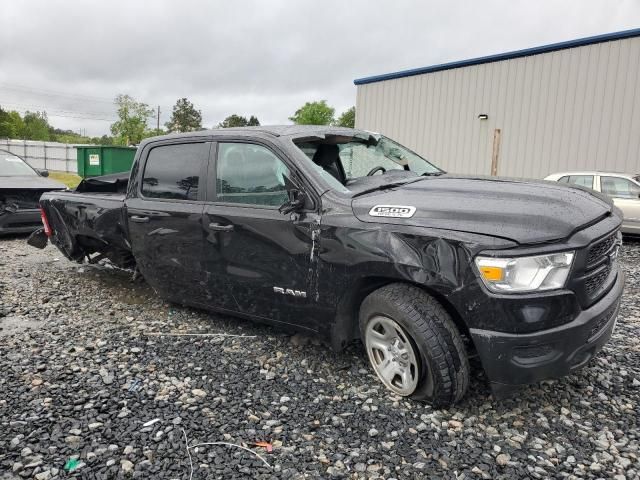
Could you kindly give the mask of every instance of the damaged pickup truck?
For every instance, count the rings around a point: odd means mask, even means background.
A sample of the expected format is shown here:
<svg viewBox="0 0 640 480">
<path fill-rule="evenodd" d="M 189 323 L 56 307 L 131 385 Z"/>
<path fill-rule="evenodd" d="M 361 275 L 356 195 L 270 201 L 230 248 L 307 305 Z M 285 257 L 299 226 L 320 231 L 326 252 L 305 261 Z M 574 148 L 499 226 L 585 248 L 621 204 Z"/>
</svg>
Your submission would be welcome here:
<svg viewBox="0 0 640 480">
<path fill-rule="evenodd" d="M 168 300 L 260 321 L 292 326 L 326 337 L 336 349 L 361 338 L 376 376 L 391 392 L 444 406 L 462 399 L 470 378 L 469 357 L 477 355 L 496 394 L 505 394 L 520 385 L 566 375 L 585 365 L 608 342 L 615 324 L 625 278 L 616 260 L 621 241 L 621 213 L 608 199 L 592 191 L 555 183 L 449 175 L 408 149 L 381 135 L 354 129 L 308 126 L 286 126 L 216 130 L 151 138 L 140 145 L 129 179 L 117 176 L 87 180 L 75 192 L 45 193 L 41 200 L 46 235 L 69 258 L 79 262 L 106 257 L 122 267 L 136 268 L 159 294 Z M 33 235 L 31 244 L 47 244 L 43 232 Z"/>
<path fill-rule="evenodd" d="M 0 150 L 0 235 L 16 233 L 30 233 L 42 226 L 38 204 L 41 194 L 48 191 L 63 190 L 67 188 L 64 184 L 47 178 L 48 174 L 47 170 L 39 171 L 34 169 L 21 158 L 5 150 Z"/>
</svg>

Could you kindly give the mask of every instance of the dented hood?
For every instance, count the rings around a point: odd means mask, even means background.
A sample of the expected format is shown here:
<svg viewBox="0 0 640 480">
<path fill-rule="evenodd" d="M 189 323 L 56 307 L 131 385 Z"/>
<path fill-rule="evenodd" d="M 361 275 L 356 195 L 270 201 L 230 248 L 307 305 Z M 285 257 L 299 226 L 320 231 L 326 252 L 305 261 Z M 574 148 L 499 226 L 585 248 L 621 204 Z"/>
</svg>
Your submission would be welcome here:
<svg viewBox="0 0 640 480">
<path fill-rule="evenodd" d="M 360 221 L 390 224 L 420 226 L 468 232 L 505 238 L 521 244 L 552 242 L 566 238 L 576 231 L 610 214 L 614 207 L 610 200 L 594 192 L 550 182 L 507 179 L 492 177 L 466 177 L 442 176 L 422 179 L 390 190 L 374 192 L 354 198 L 352 205 L 356 216 Z M 378 205 L 393 205 L 415 207 L 415 213 L 409 218 L 378 217 L 370 215 L 371 208 Z"/>
<path fill-rule="evenodd" d="M 26 175 L 24 176 L 0 176 L 0 189 L 23 190 L 62 190 L 67 189 L 65 185 L 54 180 L 36 175 Z"/>
</svg>

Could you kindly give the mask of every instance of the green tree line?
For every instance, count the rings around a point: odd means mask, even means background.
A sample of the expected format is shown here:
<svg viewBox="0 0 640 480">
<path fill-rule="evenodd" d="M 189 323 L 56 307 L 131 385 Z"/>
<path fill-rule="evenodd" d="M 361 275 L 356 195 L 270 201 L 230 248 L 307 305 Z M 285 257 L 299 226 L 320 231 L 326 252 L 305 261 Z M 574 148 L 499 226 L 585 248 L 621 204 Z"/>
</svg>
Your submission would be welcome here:
<svg viewBox="0 0 640 480">
<path fill-rule="evenodd" d="M 155 112 L 148 104 L 138 101 L 129 95 L 121 94 L 114 99 L 118 118 L 110 127 L 111 136 L 90 137 L 71 130 L 63 130 L 53 127 L 49 122 L 46 112 L 26 112 L 22 115 L 16 111 L 4 110 L 0 105 L 0 138 L 5 138 L 72 143 L 86 143 L 108 145 L 137 145 L 145 138 L 167 133 L 196 131 L 204 129 L 202 125 L 202 113 L 186 98 L 178 99 L 173 108 L 170 120 L 164 124 L 165 129 L 150 126 Z M 326 100 L 306 102 L 288 119 L 298 125 L 330 125 L 348 127 L 353 127 L 355 123 L 355 107 L 351 107 L 336 118 L 335 109 L 327 104 Z M 231 114 L 213 128 L 228 128 L 260 125 L 258 118 L 253 115 L 247 117 L 237 114 Z"/>
<path fill-rule="evenodd" d="M 64 130 L 53 127 L 49 122 L 46 112 L 33 112 L 27 111 L 22 115 L 16 111 L 5 110 L 0 105 L 0 138 L 4 138 L 71 143 L 85 143 L 109 145 L 113 142 L 112 138 L 106 135 L 99 137 L 94 137 L 84 136 L 71 130 Z"/>
</svg>

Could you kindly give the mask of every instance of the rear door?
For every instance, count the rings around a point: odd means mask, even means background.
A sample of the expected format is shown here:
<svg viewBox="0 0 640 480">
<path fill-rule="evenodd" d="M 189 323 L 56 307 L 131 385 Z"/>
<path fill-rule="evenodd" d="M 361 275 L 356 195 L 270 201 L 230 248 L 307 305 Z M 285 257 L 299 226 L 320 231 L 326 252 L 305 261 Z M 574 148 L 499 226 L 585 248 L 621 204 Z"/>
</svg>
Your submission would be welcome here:
<svg viewBox="0 0 640 480">
<path fill-rule="evenodd" d="M 204 223 L 208 231 L 204 266 L 207 273 L 211 306 L 229 310 L 275 322 L 289 323 L 309 328 L 312 322 L 306 312 L 313 301 L 314 276 L 311 270 L 312 235 L 311 231 L 314 219 L 319 218 L 312 212 L 281 214 L 278 209 L 288 199 L 285 178 L 292 178 L 292 168 L 283 155 L 268 145 L 243 141 L 217 143 L 217 152 L 209 175 L 216 180 L 211 186 L 212 197 L 205 207 Z M 223 290 L 224 295 L 216 295 Z"/>
<path fill-rule="evenodd" d="M 179 143 L 151 144 L 141 154 L 141 163 L 136 197 L 126 199 L 126 210 L 131 246 L 139 269 L 148 283 L 164 297 L 180 302 L 193 304 L 201 302 L 205 296 L 201 262 L 205 237 L 202 225 L 204 202 L 206 195 L 205 180 L 211 143 L 200 141 L 183 141 Z"/>
</svg>

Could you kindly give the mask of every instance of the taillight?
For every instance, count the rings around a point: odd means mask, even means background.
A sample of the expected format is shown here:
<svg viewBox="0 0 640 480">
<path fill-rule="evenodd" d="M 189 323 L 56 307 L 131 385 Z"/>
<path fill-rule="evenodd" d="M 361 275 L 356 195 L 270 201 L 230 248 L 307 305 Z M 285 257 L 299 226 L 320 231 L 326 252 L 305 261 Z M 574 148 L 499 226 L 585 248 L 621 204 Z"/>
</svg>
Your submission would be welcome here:
<svg viewBox="0 0 640 480">
<path fill-rule="evenodd" d="M 41 207 L 39 207 L 40 210 L 41 220 L 43 224 L 45 233 L 47 237 L 51 237 L 53 233 L 51 229 L 47 218 L 44 209 Z"/>
</svg>

